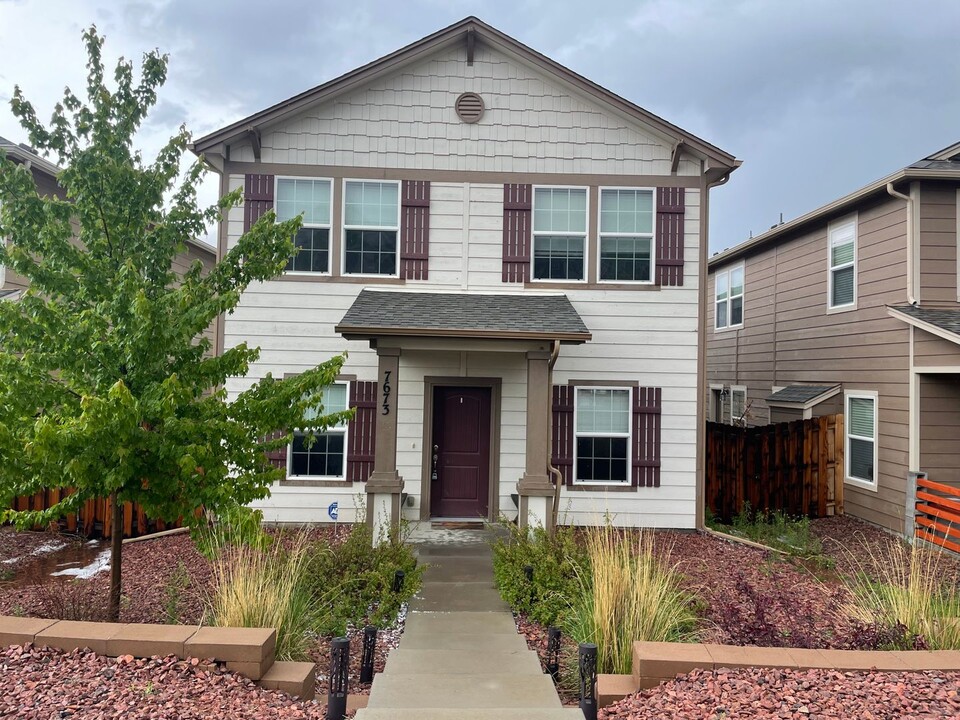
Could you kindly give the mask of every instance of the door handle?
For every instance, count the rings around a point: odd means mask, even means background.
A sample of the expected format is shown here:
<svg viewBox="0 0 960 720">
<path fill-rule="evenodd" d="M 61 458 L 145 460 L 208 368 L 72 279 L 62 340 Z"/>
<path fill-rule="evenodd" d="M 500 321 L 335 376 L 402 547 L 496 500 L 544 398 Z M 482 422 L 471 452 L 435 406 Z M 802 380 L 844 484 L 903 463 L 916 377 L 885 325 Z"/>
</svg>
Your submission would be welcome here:
<svg viewBox="0 0 960 720">
<path fill-rule="evenodd" d="M 437 444 L 433 446 L 432 464 L 431 481 L 438 481 L 438 473 L 437 469 L 438 457 L 438 453 L 439 449 Z"/>
</svg>

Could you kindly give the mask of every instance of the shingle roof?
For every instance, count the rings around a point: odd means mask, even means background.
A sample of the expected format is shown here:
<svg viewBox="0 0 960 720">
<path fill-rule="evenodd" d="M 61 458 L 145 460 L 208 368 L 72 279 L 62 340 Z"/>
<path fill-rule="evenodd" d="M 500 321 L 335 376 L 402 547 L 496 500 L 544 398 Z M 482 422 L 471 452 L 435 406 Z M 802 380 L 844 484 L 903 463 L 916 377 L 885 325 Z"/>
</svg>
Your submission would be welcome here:
<svg viewBox="0 0 960 720">
<path fill-rule="evenodd" d="M 0 289 L 0 299 L 12 300 L 16 300 L 19 298 L 21 290 L 17 289 L 10 289 L 4 290 Z"/>
<path fill-rule="evenodd" d="M 805 404 L 835 389 L 839 386 L 835 385 L 792 385 L 785 387 L 766 398 L 766 402 L 783 403 L 801 403 Z"/>
<path fill-rule="evenodd" d="M 960 310 L 955 310 L 924 308 L 916 306 L 896 306 L 891 309 L 909 316 L 915 319 L 935 326 L 941 329 L 957 335 L 960 342 Z"/>
<path fill-rule="evenodd" d="M 565 295 L 511 295 L 377 291 L 365 289 L 361 291 L 335 330 L 345 336 L 363 337 L 384 336 L 414 336 L 524 338 L 558 339 L 573 342 L 585 342 L 591 338 L 590 332 Z"/>
</svg>

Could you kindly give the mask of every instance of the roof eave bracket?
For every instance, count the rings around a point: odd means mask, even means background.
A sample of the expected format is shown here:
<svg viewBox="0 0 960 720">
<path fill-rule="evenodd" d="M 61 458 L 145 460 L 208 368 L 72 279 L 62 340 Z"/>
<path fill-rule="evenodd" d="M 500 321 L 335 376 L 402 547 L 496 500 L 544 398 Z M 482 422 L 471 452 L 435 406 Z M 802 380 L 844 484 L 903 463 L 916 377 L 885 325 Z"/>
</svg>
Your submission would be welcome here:
<svg viewBox="0 0 960 720">
<path fill-rule="evenodd" d="M 676 176 L 678 168 L 682 153 L 685 147 L 685 143 L 681 138 L 673 145 L 671 157 L 671 174 Z"/>
<path fill-rule="evenodd" d="M 474 55 L 476 39 L 476 33 L 474 27 L 468 27 L 466 31 L 466 41 L 467 63 L 468 66 L 473 66 L 474 62 Z"/>
<path fill-rule="evenodd" d="M 261 142 L 261 134 L 259 129 L 254 126 L 248 126 L 246 133 L 251 143 L 255 160 L 260 162 L 262 149 Z"/>
</svg>

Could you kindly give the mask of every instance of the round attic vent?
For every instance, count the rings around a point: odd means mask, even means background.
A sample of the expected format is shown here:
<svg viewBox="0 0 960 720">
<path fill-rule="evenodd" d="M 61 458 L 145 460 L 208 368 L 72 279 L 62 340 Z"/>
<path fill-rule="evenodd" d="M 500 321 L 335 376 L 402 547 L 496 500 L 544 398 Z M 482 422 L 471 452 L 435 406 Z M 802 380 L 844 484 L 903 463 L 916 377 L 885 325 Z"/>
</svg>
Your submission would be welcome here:
<svg viewBox="0 0 960 720">
<path fill-rule="evenodd" d="M 467 92 L 460 95 L 455 102 L 455 108 L 457 115 L 463 123 L 476 123 L 482 117 L 484 110 L 484 104 L 482 99 L 477 93 Z"/>
</svg>

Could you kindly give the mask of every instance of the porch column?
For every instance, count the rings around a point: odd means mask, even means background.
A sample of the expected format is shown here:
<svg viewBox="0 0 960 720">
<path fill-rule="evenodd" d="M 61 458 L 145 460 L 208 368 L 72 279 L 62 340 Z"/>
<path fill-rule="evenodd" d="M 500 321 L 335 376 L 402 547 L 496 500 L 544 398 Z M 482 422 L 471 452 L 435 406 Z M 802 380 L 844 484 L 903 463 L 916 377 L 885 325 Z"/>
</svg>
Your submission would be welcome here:
<svg viewBox="0 0 960 720">
<path fill-rule="evenodd" d="M 397 431 L 397 390 L 400 348 L 377 348 L 379 362 L 378 377 L 378 404 L 374 469 L 366 483 L 367 501 L 367 524 L 371 528 L 375 546 L 386 540 L 390 529 L 398 525 L 400 520 L 400 501 L 404 483 L 396 469 Z"/>
<path fill-rule="evenodd" d="M 519 527 L 524 528 L 542 527 L 551 532 L 554 488 L 549 475 L 549 431 L 548 422 L 551 416 L 549 377 L 549 360 L 551 355 L 550 351 L 532 351 L 527 353 L 526 453 L 525 473 L 518 483 L 519 507 Z"/>
</svg>

